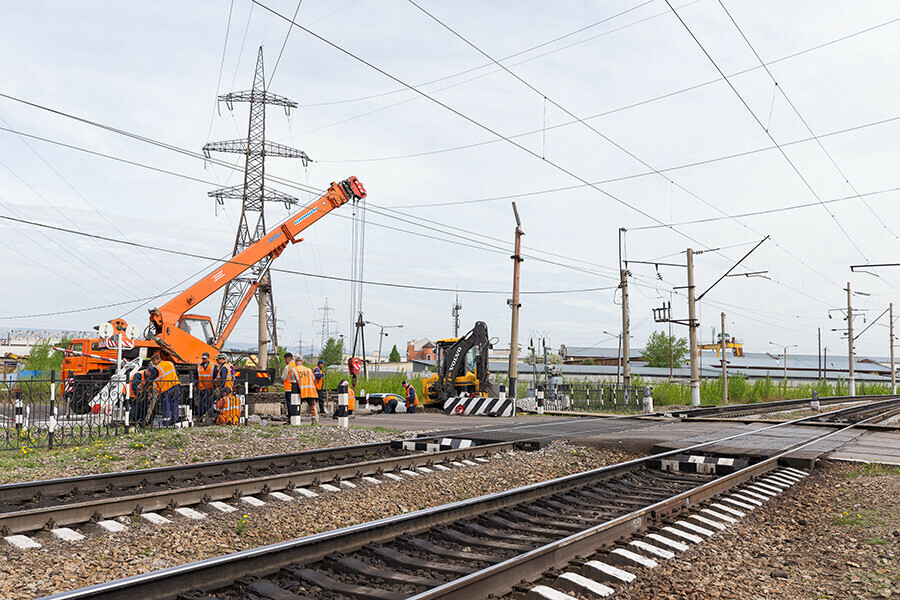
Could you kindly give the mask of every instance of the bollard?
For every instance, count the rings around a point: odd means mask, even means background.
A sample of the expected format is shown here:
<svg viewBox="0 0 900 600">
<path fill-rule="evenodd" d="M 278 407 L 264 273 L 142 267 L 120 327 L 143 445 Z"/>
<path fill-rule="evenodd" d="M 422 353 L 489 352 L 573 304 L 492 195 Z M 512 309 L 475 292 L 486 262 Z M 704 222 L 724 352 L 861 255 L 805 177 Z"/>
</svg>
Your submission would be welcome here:
<svg viewBox="0 0 900 600">
<path fill-rule="evenodd" d="M 348 404 L 349 400 L 348 385 L 343 383 L 338 386 L 338 404 L 337 415 L 338 425 L 340 428 L 347 429 L 349 425 Z"/>
<path fill-rule="evenodd" d="M 643 409 L 644 414 L 649 414 L 654 412 L 653 401 L 651 394 L 651 390 L 650 386 L 644 386 Z"/>
<path fill-rule="evenodd" d="M 810 410 L 815 411 L 820 411 L 820 404 L 817 390 L 812 390 L 812 398 L 810 404 Z"/>
<path fill-rule="evenodd" d="M 57 411 L 55 402 L 56 398 L 55 377 L 55 370 L 51 370 L 50 375 L 50 416 L 48 424 L 48 448 L 53 450 L 55 433 L 57 426 Z"/>
<path fill-rule="evenodd" d="M 536 394 L 537 402 L 537 414 L 544 414 L 544 390 L 543 385 L 538 385 Z"/>
<path fill-rule="evenodd" d="M 293 391 L 290 395 L 290 403 L 288 407 L 289 424 L 293 426 L 301 426 L 301 400 L 299 391 Z"/>
<path fill-rule="evenodd" d="M 371 410 L 370 409 L 367 394 L 363 388 L 361 391 L 360 389 L 360 396 L 362 400 L 363 404 L 363 408 L 367 411 Z"/>
<path fill-rule="evenodd" d="M 21 431 L 23 427 L 23 417 L 24 419 L 23 408 L 22 393 L 20 389 L 14 390 L 15 394 L 15 426 L 17 431 Z"/>
<path fill-rule="evenodd" d="M 501 403 L 506 400 L 506 388 L 504 385 L 500 385 L 499 388 L 499 399 Z"/>
</svg>

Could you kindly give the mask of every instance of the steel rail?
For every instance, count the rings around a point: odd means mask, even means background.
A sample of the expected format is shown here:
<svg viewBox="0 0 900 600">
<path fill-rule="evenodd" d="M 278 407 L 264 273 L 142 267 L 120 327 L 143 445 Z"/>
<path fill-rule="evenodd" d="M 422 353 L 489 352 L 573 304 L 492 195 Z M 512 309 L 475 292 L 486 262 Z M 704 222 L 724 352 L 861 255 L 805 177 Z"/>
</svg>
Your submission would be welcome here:
<svg viewBox="0 0 900 600">
<path fill-rule="evenodd" d="M 649 461 L 703 448 L 714 444 L 795 424 L 813 417 L 803 418 L 740 433 L 643 458 L 467 500 L 218 557 L 49 596 L 46 600 L 102 600 L 144 598 L 171 599 L 191 589 L 213 590 L 232 584 L 236 578 L 248 575 L 267 576 L 294 562 L 311 562 L 331 553 L 357 550 L 366 544 L 387 542 L 403 534 L 417 534 L 432 528 L 543 497 L 614 477 L 641 467 Z M 533 575 L 536 564 L 563 564 L 575 556 L 589 554 L 597 549 L 599 540 L 616 537 L 643 527 L 648 518 L 658 519 L 683 509 L 774 468 L 778 459 L 854 426 L 828 432 L 796 445 L 776 456 L 697 488 L 547 545 L 483 570 L 415 596 L 416 600 L 450 599 L 469 600 L 492 593 L 505 593 L 523 578 L 522 573 Z M 505 583 L 490 583 L 492 592 L 486 587 L 471 587 L 494 579 Z M 891 406 L 899 400 L 891 399 L 877 404 Z"/>
<path fill-rule="evenodd" d="M 673 411 L 664 414 L 677 417 L 700 417 L 712 415 L 745 414 L 779 411 L 788 408 L 807 405 L 811 402 L 812 398 L 798 399 L 774 401 L 759 403 L 742 404 L 718 406 L 702 407 Z M 898 395 L 870 395 L 866 396 L 842 396 L 822 397 L 818 398 L 819 404 L 826 405 L 857 401 L 886 400 L 900 398 Z"/>
<path fill-rule="evenodd" d="M 646 523 L 664 515 L 677 513 L 700 503 L 761 475 L 777 467 L 780 460 L 823 440 L 847 431 L 866 421 L 860 421 L 830 432 L 823 433 L 815 438 L 791 446 L 776 455 L 688 491 L 533 550 L 527 553 L 489 567 L 409 598 L 408 600 L 470 600 L 492 594 L 501 595 L 509 593 L 515 584 L 553 568 L 562 568 L 578 556 L 588 556 L 601 547 L 612 544 L 624 536 L 634 535 L 646 528 Z M 879 419 L 880 414 L 865 420 Z"/>
<path fill-rule="evenodd" d="M 224 500 L 236 500 L 243 496 L 261 494 L 329 483 L 337 484 L 346 479 L 357 479 L 386 472 L 431 465 L 437 462 L 458 460 L 514 449 L 512 441 L 430 453 L 421 453 L 328 467 L 221 482 L 192 487 L 157 491 L 114 498 L 101 499 L 66 505 L 45 507 L 0 514 L 0 531 L 7 535 L 107 519 L 123 516 Z"/>
</svg>

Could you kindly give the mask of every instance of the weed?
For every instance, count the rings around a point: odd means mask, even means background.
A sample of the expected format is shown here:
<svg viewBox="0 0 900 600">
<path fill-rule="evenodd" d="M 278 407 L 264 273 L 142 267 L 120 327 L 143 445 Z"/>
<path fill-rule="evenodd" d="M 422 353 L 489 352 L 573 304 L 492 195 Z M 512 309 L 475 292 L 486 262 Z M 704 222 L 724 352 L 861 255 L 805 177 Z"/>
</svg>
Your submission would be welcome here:
<svg viewBox="0 0 900 600">
<path fill-rule="evenodd" d="M 236 524 L 234 528 L 235 533 L 239 536 L 243 536 L 246 530 L 249 519 L 248 515 L 244 513 L 239 519 Z"/>
</svg>

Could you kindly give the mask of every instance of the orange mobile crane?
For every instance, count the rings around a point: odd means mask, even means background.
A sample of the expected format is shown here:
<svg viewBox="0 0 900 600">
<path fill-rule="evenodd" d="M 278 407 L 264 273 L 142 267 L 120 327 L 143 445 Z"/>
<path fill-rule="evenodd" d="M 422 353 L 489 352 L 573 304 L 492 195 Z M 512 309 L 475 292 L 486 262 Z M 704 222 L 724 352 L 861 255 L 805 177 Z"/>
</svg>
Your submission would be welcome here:
<svg viewBox="0 0 900 600">
<path fill-rule="evenodd" d="M 144 339 L 132 339 L 133 346 L 122 352 L 123 359 L 148 358 L 158 351 L 173 362 L 182 376 L 199 363 L 203 353 L 208 352 L 212 358 L 217 355 L 259 287 L 259 281 L 249 286 L 233 315 L 222 331 L 216 332 L 209 316 L 190 314 L 190 310 L 257 263 L 262 262 L 261 274 L 265 272 L 273 260 L 281 254 L 288 244 L 303 241 L 297 235 L 334 209 L 350 201 L 357 201 L 366 197 L 366 191 L 358 178 L 352 177 L 330 185 L 326 193 L 294 214 L 259 240 L 158 308 L 150 309 L 150 322 L 144 333 Z M 100 331 L 119 333 L 119 341 L 110 337 L 75 339 L 66 347 L 61 376 L 65 380 L 98 380 L 110 377 L 115 370 L 118 349 L 115 344 L 121 343 L 121 335 L 129 328 L 124 319 L 118 318 L 104 326 Z"/>
</svg>

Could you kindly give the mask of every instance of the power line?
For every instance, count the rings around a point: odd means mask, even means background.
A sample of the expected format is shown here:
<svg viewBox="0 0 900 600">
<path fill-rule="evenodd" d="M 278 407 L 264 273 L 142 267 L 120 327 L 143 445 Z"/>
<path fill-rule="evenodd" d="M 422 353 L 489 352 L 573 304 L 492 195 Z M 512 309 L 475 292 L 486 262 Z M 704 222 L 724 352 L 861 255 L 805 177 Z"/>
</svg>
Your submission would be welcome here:
<svg viewBox="0 0 900 600">
<path fill-rule="evenodd" d="M 734 18 L 725 6 L 722 0 L 718 0 L 719 4 L 729 18 L 760 64 L 765 70 L 777 89 L 803 124 L 811 136 L 815 137 L 815 133 L 801 113 L 771 72 Z M 846 183 L 855 192 L 856 196 L 866 207 L 889 233 L 896 239 L 898 237 L 872 208 L 861 195 L 835 160 L 819 139 L 816 139 L 817 144 Z"/>
<path fill-rule="evenodd" d="M 658 175 L 665 178 L 663 174 L 645 161 L 616 142 L 552 99 L 503 65 L 498 62 L 480 48 L 417 4 L 414 0 L 407 0 L 410 3 L 476 51 L 494 62 L 521 83 L 537 94 L 544 97 L 545 102 L 549 100 L 555 106 L 605 140 L 629 156 L 652 170 Z M 696 199 L 726 215 L 727 213 L 676 182 L 668 180 L 674 185 Z M 681 232 L 677 232 L 688 239 L 693 239 Z M 541 159 L 553 164 L 541 155 Z M 748 226 L 743 224 L 745 228 L 754 230 Z M 652 218 L 661 224 L 660 219 Z M 755 232 L 761 236 L 762 232 Z M 772 143 L 777 144 L 773 138 Z M 719 72 L 724 78 L 724 73 Z M 801 264 L 807 264 L 801 260 Z M 771 236 L 766 235 L 767 239 Z"/>
<path fill-rule="evenodd" d="M 124 240 L 80 231 L 0 214 L 0 219 L 26 224 L 33 226 L 117 244 L 147 249 L 185 257 L 205 260 L 217 263 L 224 263 L 235 264 L 249 268 L 253 265 L 230 259 L 223 260 L 219 258 Z M 460 289 L 455 287 L 445 287 L 425 286 L 366 280 L 355 280 L 351 278 L 316 274 L 281 268 L 270 267 L 270 270 L 290 274 L 343 282 L 360 283 L 377 286 L 428 291 L 454 292 L 478 294 L 510 294 L 507 290 Z M 613 289 L 617 286 L 557 290 L 539 290 L 519 293 L 544 294 L 592 292 Z"/>
<path fill-rule="evenodd" d="M 467 149 L 496 143 L 503 140 L 492 139 L 458 146 L 402 155 L 353 159 L 331 160 L 317 160 L 321 163 L 365 162 L 377 162 L 413 158 Z M 627 105 L 585 117 L 585 120 L 591 120 L 628 110 L 669 98 L 715 84 L 723 80 L 722 76 L 704 82 L 659 95 Z M 827 47 L 896 23 L 900 18 L 896 18 L 858 31 L 770 61 L 765 66 L 771 66 Z M 542 133 L 543 129 L 550 130 L 571 126 L 578 121 L 572 120 L 547 127 L 511 135 L 513 139 Z M 318 128 L 323 129 L 394 107 L 409 101 L 402 102 Z M 727 77 L 734 77 L 755 71 L 763 67 L 755 66 L 732 73 Z M 670 12 L 665 11 L 633 23 L 629 26 Z M 683 9 L 697 2 L 692 2 L 678 7 Z M 454 85 L 471 82 L 478 78 L 473 78 Z M 448 79 L 469 71 L 464 71 L 455 75 L 447 76 Z M 436 91 L 442 91 L 454 86 L 447 86 Z M 528 61 L 521 61 L 511 66 L 523 64 Z M 620 31 L 625 26 L 608 32 Z M 501 68 L 490 73 L 500 72 Z M 422 86 L 434 82 L 425 82 Z"/>
<path fill-rule="evenodd" d="M 680 15 L 671 4 L 670 0 L 665 0 L 670 9 L 717 71 L 763 131 L 776 147 L 795 173 L 832 218 L 834 222 L 847 239 L 863 258 L 867 260 L 865 255 L 840 222 L 822 201 L 818 194 L 787 154 L 756 115 L 719 66 Z"/>
<path fill-rule="evenodd" d="M 599 185 L 630 180 L 660 173 L 666 173 L 748 156 L 777 149 L 775 145 L 753 149 L 690 162 L 663 168 L 595 181 L 594 184 Z M 393 206 L 394 209 L 426 208 L 452 206 L 521 198 L 526 197 L 582 189 L 588 186 L 581 184 L 573 185 L 521 193 L 466 200 Z M 900 116 L 895 116 L 826 133 L 782 143 L 781 147 L 786 147 L 823 139 L 877 126 L 888 124 L 900 120 Z M 343 161 L 329 161 L 333 162 L 345 162 Z"/>
<path fill-rule="evenodd" d="M 711 217 L 700 219 L 671 223 L 664 225 L 652 225 L 630 228 L 631 231 L 654 229 L 666 226 L 678 227 L 688 225 L 705 223 L 756 216 L 766 215 L 797 210 L 818 206 L 820 202 L 810 202 L 807 203 L 776 208 L 749 212 L 720 217 Z M 821 203 L 830 204 L 856 199 L 862 197 L 866 197 L 896 192 L 900 191 L 900 186 L 886 189 L 825 200 Z"/>
<path fill-rule="evenodd" d="M 268 79 L 269 84 L 270 86 L 279 65 L 287 43 L 293 28 L 289 26 L 287 31 L 278 56 L 272 71 Z M 304 0 L 299 0 L 293 16 L 292 20 L 296 20 L 298 14 L 303 1 Z"/>
</svg>

